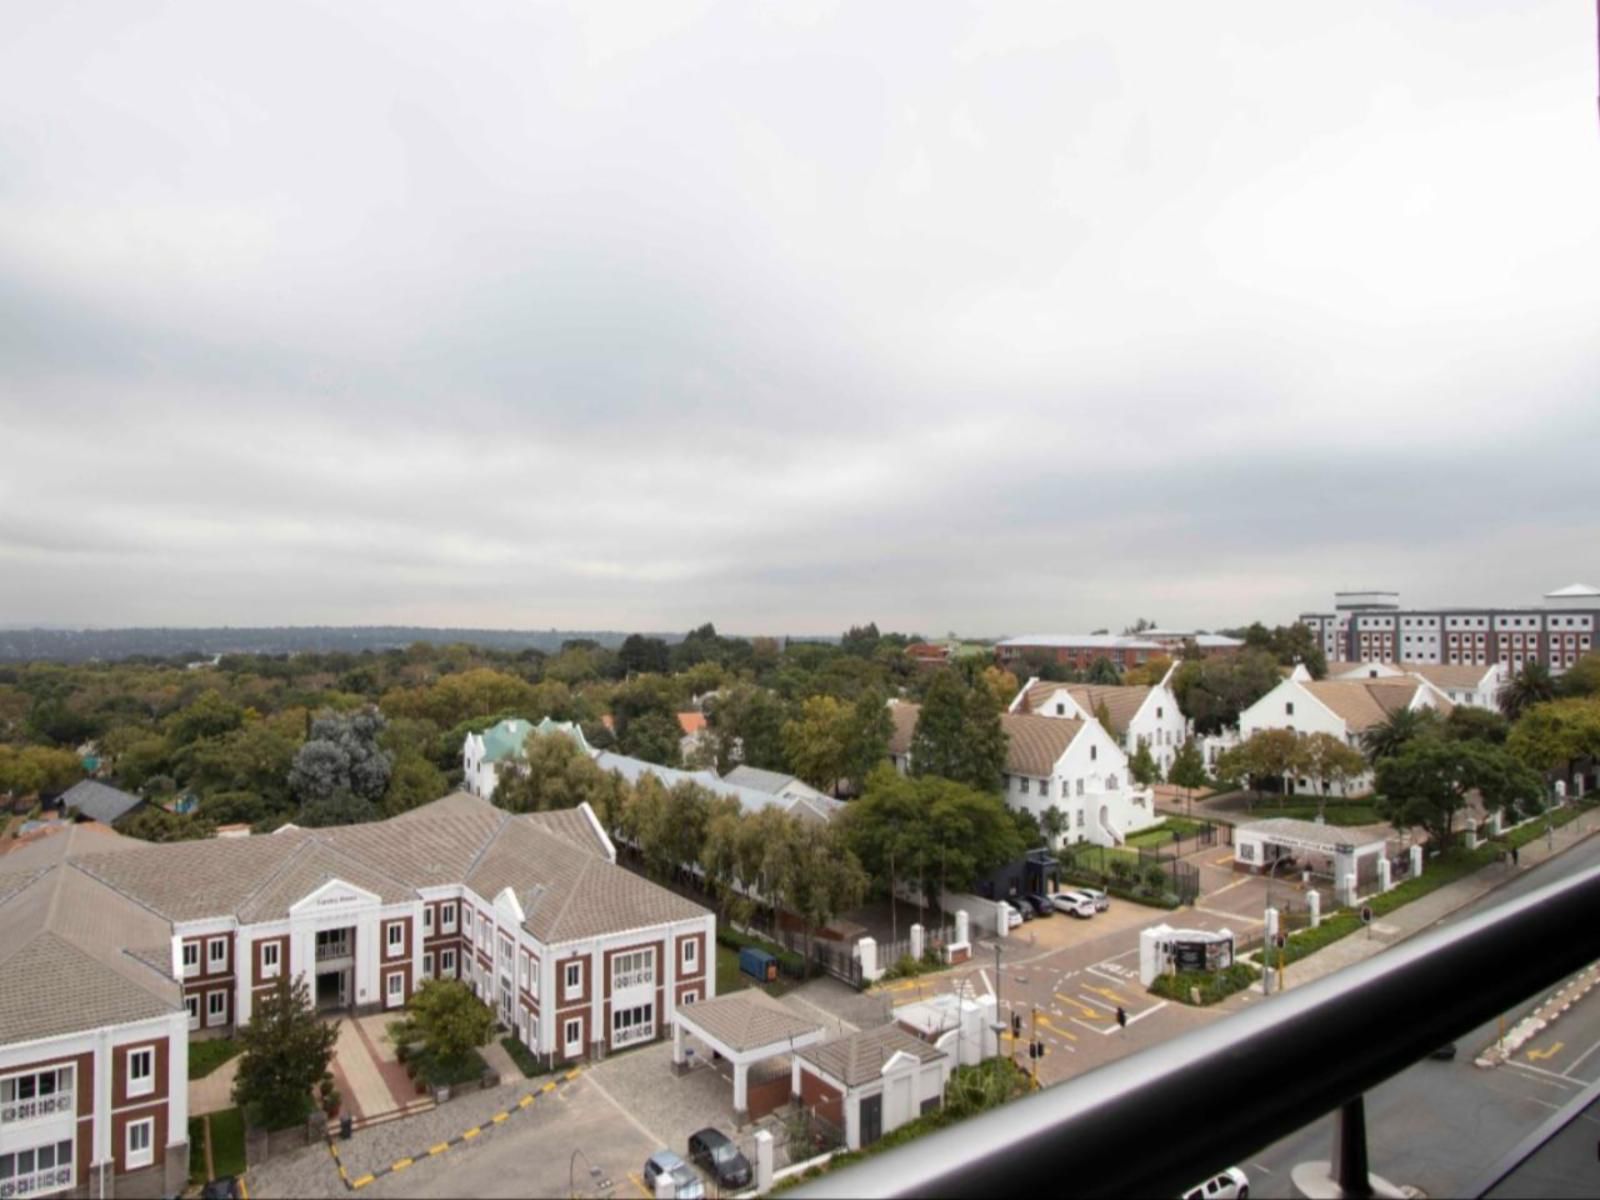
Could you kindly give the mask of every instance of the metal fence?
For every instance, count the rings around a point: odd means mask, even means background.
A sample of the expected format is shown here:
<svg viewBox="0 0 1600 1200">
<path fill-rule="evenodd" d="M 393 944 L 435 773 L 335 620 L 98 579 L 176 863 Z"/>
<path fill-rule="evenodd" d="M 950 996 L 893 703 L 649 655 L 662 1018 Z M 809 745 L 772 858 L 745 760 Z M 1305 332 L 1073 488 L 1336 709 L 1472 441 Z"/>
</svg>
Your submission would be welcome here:
<svg viewBox="0 0 1600 1200">
<path fill-rule="evenodd" d="M 1133 898 L 1159 902 L 1166 897 L 1175 897 L 1179 904 L 1193 904 L 1199 895 L 1200 875 L 1196 866 L 1155 848 L 1108 848 L 1087 842 L 1062 848 L 1058 855 L 1064 879 L 1122 892 Z"/>
</svg>

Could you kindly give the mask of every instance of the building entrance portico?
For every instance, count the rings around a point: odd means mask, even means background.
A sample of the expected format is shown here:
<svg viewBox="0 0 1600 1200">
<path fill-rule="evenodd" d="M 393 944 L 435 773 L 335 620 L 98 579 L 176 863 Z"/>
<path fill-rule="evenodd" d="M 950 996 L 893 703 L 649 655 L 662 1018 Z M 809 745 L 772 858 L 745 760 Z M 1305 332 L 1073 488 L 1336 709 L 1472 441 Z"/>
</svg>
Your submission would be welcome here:
<svg viewBox="0 0 1600 1200">
<path fill-rule="evenodd" d="M 351 1008 L 353 999 L 356 929 L 352 926 L 317 930 L 315 934 L 315 1004 L 318 1011 Z"/>
</svg>

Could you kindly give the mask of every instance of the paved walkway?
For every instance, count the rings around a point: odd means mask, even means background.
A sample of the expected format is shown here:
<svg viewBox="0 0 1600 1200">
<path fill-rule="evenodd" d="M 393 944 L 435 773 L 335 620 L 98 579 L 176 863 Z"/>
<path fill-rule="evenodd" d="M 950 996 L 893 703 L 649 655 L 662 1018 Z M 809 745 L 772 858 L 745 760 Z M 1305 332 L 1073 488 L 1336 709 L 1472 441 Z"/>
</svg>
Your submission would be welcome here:
<svg viewBox="0 0 1600 1200">
<path fill-rule="evenodd" d="M 232 1090 L 240 1059 L 236 1055 L 203 1078 L 188 1081 L 188 1110 L 191 1117 L 233 1108 Z"/>
<path fill-rule="evenodd" d="M 1553 849 L 1542 836 L 1519 850 L 1519 864 L 1515 868 L 1493 865 L 1445 886 L 1374 920 L 1369 931 L 1356 932 L 1285 968 L 1285 982 L 1291 989 L 1373 956 L 1389 946 L 1428 929 L 1453 912 L 1508 883 L 1512 879 L 1600 831 L 1600 809 L 1582 815 L 1553 832 Z"/>
<path fill-rule="evenodd" d="M 480 1049 L 480 1053 L 488 1066 L 497 1076 L 501 1084 L 514 1084 L 522 1082 L 525 1077 L 508 1052 L 501 1044 L 498 1037 L 491 1037 L 490 1041 Z"/>
<path fill-rule="evenodd" d="M 394 1095 L 379 1066 L 379 1062 L 360 1026 L 360 1021 L 347 1019 L 340 1022 L 338 1038 L 334 1048 L 333 1067 L 343 1094 L 345 1110 L 355 1116 L 366 1116 L 386 1112 L 401 1106 L 405 1099 Z"/>
</svg>

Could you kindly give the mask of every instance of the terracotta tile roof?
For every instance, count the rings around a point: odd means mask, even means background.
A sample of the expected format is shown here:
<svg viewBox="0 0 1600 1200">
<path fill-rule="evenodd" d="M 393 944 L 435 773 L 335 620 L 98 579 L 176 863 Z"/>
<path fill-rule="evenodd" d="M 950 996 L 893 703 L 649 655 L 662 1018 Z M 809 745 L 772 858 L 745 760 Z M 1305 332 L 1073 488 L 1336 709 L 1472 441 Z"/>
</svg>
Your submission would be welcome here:
<svg viewBox="0 0 1600 1200">
<path fill-rule="evenodd" d="M 692 735 L 701 731 L 705 728 L 707 723 L 705 714 L 691 711 L 692 712 L 678 712 L 676 716 L 682 732 L 685 736 Z"/>
<path fill-rule="evenodd" d="M 1478 689 L 1494 669 L 1491 665 L 1449 664 L 1401 664 L 1401 669 L 1426 679 L 1438 688 Z"/>
<path fill-rule="evenodd" d="M 920 705 L 900 701 L 890 703 L 890 713 L 893 725 L 889 748 L 890 755 L 901 756 L 909 753 L 917 721 L 920 714 Z"/>
<path fill-rule="evenodd" d="M 1001 723 L 1008 740 L 1006 768 L 1009 772 L 1038 777 L 1049 776 L 1064 753 L 1085 726 L 1084 720 L 1017 714 L 1002 714 Z"/>
<path fill-rule="evenodd" d="M 847 1087 L 858 1087 L 880 1079 L 885 1065 L 897 1053 L 907 1053 L 925 1064 L 948 1057 L 945 1052 L 914 1036 L 894 1023 L 870 1029 L 797 1051 L 795 1057 L 815 1065 Z"/>
<path fill-rule="evenodd" d="M 1410 705 L 1422 684 L 1414 679 L 1405 676 L 1373 679 L 1311 681 L 1300 685 L 1343 720 L 1352 732 L 1362 732 L 1386 721 L 1390 715 Z M 1446 700 L 1441 705 L 1441 712 L 1447 715 L 1450 706 Z"/>
</svg>

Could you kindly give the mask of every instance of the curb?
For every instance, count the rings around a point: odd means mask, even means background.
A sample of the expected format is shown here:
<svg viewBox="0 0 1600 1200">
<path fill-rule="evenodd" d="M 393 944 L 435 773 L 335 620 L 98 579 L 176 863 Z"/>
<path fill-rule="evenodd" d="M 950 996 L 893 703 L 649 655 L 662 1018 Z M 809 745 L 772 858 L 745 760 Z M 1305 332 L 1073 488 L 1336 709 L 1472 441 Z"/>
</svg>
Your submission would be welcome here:
<svg viewBox="0 0 1600 1200">
<path fill-rule="evenodd" d="M 1521 1047 L 1555 1023 L 1600 983 L 1600 962 L 1583 969 L 1577 980 L 1552 995 L 1521 1021 L 1500 1041 L 1484 1050 L 1473 1062 L 1477 1067 L 1491 1069 L 1511 1059 Z"/>
<path fill-rule="evenodd" d="M 483 1122 L 446 1141 L 435 1144 L 411 1156 L 402 1157 L 385 1166 L 352 1179 L 341 1157 L 337 1142 L 330 1136 L 327 1144 L 341 1181 L 349 1192 L 366 1187 L 384 1176 L 406 1170 L 419 1161 L 444 1154 L 455 1147 L 467 1144 L 495 1126 L 504 1123 L 515 1113 L 529 1109 L 537 1098 L 555 1092 L 559 1086 L 570 1083 L 580 1075 L 581 1068 L 573 1068 L 556 1079 L 548 1080 L 539 1088 L 522 1096 L 513 1106 L 494 1114 Z"/>
</svg>

